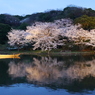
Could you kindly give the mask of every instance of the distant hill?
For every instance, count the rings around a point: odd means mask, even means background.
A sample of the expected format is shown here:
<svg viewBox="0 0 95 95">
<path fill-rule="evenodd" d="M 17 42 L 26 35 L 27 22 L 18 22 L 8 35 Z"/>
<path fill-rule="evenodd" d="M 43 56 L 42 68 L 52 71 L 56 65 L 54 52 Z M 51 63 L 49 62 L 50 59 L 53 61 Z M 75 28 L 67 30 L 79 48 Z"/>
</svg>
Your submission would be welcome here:
<svg viewBox="0 0 95 95">
<path fill-rule="evenodd" d="M 95 28 L 95 22 L 92 22 L 94 21 L 95 21 L 95 10 L 94 10 L 90 8 L 85 8 L 74 6 L 69 6 L 67 7 L 62 10 L 52 10 L 44 12 L 36 13 L 24 16 L 16 15 L 4 14 L 0 14 L 0 24 L 2 28 L 2 23 L 5 27 L 6 25 L 5 29 L 7 32 L 5 32 L 5 34 L 3 35 L 7 35 L 8 34 L 6 33 L 11 29 L 9 29 L 7 30 L 7 25 L 12 28 L 17 29 L 25 30 L 27 26 L 28 26 L 34 23 L 35 22 L 54 22 L 52 21 L 65 18 L 69 18 L 71 19 L 76 23 L 74 24 L 80 23 L 84 25 L 83 28 L 85 29 L 89 29 L 87 30 Z M 89 26 L 85 27 L 86 24 L 88 24 L 89 21 L 90 20 L 92 21 L 91 23 L 90 21 Z M 4 33 L 3 31 L 5 31 L 1 29 L 0 32 L 2 34 Z M 86 16 L 86 20 L 85 18 Z M 84 21 L 85 23 L 83 23 Z M 92 26 L 94 27 L 91 27 Z"/>
<path fill-rule="evenodd" d="M 37 13 L 29 15 L 26 15 L 24 19 L 22 19 L 23 23 L 25 22 L 26 23 L 30 24 L 35 22 L 36 21 L 47 22 L 51 22 L 58 19 L 66 18 L 70 18 L 74 20 L 75 19 L 82 16 L 83 15 L 85 15 L 95 17 L 95 10 L 93 10 L 90 8 L 85 8 L 74 6 L 69 6 L 67 7 L 62 10 L 52 10 L 45 12 Z M 26 19 L 27 17 L 27 21 Z"/>
<path fill-rule="evenodd" d="M 16 15 L 4 14 L 0 14 L 0 23 L 7 24 L 11 26 L 12 27 L 16 28 L 22 24 L 23 23 L 27 23 L 27 25 L 29 25 L 37 21 L 44 22 L 51 22 L 58 19 L 66 18 L 70 18 L 74 20 L 75 19 L 82 16 L 83 15 L 91 16 L 95 17 L 95 10 L 93 10 L 90 8 L 85 8 L 74 6 L 69 6 L 67 7 L 62 10 L 52 10 L 44 12 L 31 14 L 30 15 L 22 16 Z"/>
</svg>

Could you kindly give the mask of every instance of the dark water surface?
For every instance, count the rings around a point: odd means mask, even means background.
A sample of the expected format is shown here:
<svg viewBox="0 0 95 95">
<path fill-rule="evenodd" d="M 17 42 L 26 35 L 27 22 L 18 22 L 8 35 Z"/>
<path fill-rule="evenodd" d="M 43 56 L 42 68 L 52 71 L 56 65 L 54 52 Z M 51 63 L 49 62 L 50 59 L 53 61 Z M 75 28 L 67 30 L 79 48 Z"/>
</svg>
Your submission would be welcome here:
<svg viewBox="0 0 95 95">
<path fill-rule="evenodd" d="M 93 55 L 80 55 L 74 56 L 76 55 L 70 56 L 51 57 L 44 57 L 28 55 L 22 55 L 20 59 L 0 59 L 0 95 L 95 95 L 95 56 Z"/>
</svg>

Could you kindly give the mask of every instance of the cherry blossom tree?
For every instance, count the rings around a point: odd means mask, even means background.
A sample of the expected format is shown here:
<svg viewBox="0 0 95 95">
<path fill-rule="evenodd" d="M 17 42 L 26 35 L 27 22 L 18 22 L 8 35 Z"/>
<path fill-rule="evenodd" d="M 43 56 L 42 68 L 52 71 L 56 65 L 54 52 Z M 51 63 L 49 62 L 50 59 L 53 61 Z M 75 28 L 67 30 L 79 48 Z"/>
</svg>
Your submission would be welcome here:
<svg viewBox="0 0 95 95">
<path fill-rule="evenodd" d="M 16 30 L 12 30 L 12 31 L 8 33 L 8 39 L 9 39 L 8 43 L 12 46 L 22 47 L 28 44 L 30 44 L 34 47 L 33 50 L 35 50 L 39 48 L 46 51 L 47 50 L 49 51 L 58 47 L 58 46 L 62 46 L 67 44 L 67 43 L 73 42 L 72 46 L 73 45 L 77 45 L 82 46 L 80 45 L 86 46 L 90 46 L 95 47 L 95 29 L 89 31 L 87 30 L 83 30 L 85 29 L 81 28 L 81 25 L 74 25 L 71 19 L 63 19 L 59 20 L 55 20 L 54 22 L 51 23 L 51 22 L 46 23 L 48 22 L 41 23 L 43 22 L 35 22 L 32 26 L 28 26 L 26 31 Z M 68 39 L 65 39 L 66 38 Z M 69 42 L 68 41 L 69 39 Z"/>
<path fill-rule="evenodd" d="M 25 44 L 26 46 L 27 40 L 25 38 L 28 33 L 24 31 L 18 30 L 14 30 L 14 29 L 10 31 L 7 36 L 9 40 L 8 42 L 10 45 L 11 46 L 19 48 L 18 49 L 24 46 Z"/>
<path fill-rule="evenodd" d="M 57 27 L 59 26 L 54 23 L 48 23 L 44 22 L 46 23 L 37 22 L 32 26 L 27 27 L 26 33 L 27 32 L 31 34 L 32 35 L 28 35 L 27 34 L 26 39 L 31 39 L 32 42 L 34 42 L 34 46 L 33 44 L 34 48 L 32 49 L 36 50 L 34 49 L 41 48 L 41 50 L 49 50 L 49 51 L 54 48 L 57 48 L 58 45 L 63 45 L 64 44 L 64 40 L 62 39 L 63 40 L 58 39 L 60 38 L 62 29 Z"/>
<path fill-rule="evenodd" d="M 65 31 L 64 36 L 66 36 L 69 40 L 74 42 L 74 44 L 81 45 L 90 46 L 95 47 L 95 29 L 88 31 L 89 30 L 84 30 L 83 27 L 82 29 L 80 25 L 71 25 L 70 27 L 66 27 L 66 28 L 67 29 L 63 28 L 63 31 Z"/>
<path fill-rule="evenodd" d="M 57 46 L 61 45 L 60 46 L 64 45 L 65 39 L 62 39 L 62 38 L 64 35 L 63 28 L 68 27 L 72 24 L 72 20 L 68 19 L 60 19 L 62 20 L 57 20 L 52 23 L 48 22 L 49 23 L 43 22 L 45 23 L 39 22 L 35 22 L 32 26 L 28 26 L 26 31 L 16 30 L 12 30 L 12 31 L 8 33 L 8 37 L 9 41 L 8 43 L 12 46 L 16 46 L 20 47 L 26 45 L 27 43 L 32 45 L 35 47 L 32 49 L 36 50 L 34 49 L 40 48 L 42 50 L 47 50 L 49 51 L 54 48 L 54 49 L 58 47 Z"/>
</svg>

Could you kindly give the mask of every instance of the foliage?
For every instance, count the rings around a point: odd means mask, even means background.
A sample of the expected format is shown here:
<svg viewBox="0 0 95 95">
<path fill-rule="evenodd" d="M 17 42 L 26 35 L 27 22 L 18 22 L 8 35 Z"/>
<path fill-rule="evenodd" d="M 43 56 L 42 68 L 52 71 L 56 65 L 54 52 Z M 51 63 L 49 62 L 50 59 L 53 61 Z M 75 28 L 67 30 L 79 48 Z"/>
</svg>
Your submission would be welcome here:
<svg viewBox="0 0 95 95">
<path fill-rule="evenodd" d="M 0 17 L 0 23 L 7 24 L 11 26 L 18 26 L 20 24 L 20 20 L 18 18 L 8 14 L 1 14 Z"/>
<path fill-rule="evenodd" d="M 26 30 L 26 27 L 29 25 L 27 23 L 24 23 L 20 24 L 21 25 L 17 28 L 21 30 Z"/>
<path fill-rule="evenodd" d="M 39 20 L 39 21 L 44 22 L 52 22 L 53 20 L 51 14 L 45 13 L 44 13 L 40 15 Z"/>
<path fill-rule="evenodd" d="M 9 31 L 10 31 L 11 27 L 9 25 L 0 23 L 0 44 L 5 44 L 8 39 L 7 36 L 6 36 Z"/>
<path fill-rule="evenodd" d="M 80 23 L 82 25 L 82 29 L 83 28 L 87 30 L 95 29 L 95 17 L 90 17 L 86 15 L 84 15 L 80 17 L 75 19 L 74 22 L 76 24 Z"/>
<path fill-rule="evenodd" d="M 91 16 L 95 17 L 95 10 L 93 10 L 90 8 L 85 8 L 83 16 L 84 15 Z"/>
<path fill-rule="evenodd" d="M 64 9 L 62 13 L 65 18 L 68 18 L 75 19 L 84 15 L 91 16 L 95 17 L 95 10 L 93 10 L 90 8 L 85 8 L 74 6 L 69 6 L 65 8 Z"/>
<path fill-rule="evenodd" d="M 21 20 L 27 17 L 25 16 L 14 15 L 14 17 L 19 18 L 17 19 Z"/>
<path fill-rule="evenodd" d="M 90 8 L 84 8 L 76 6 L 68 6 L 62 10 L 49 10 L 44 12 L 36 13 L 29 15 L 24 16 L 23 19 L 22 18 L 20 22 L 23 23 L 28 23 L 26 24 L 30 25 L 34 23 L 39 21 L 40 22 L 54 22 L 52 21 L 66 18 L 74 19 L 73 20 L 82 16 L 85 15 L 93 17 L 95 17 L 95 11 Z M 19 18 L 21 17 L 15 16 Z"/>
<path fill-rule="evenodd" d="M 63 14 L 65 18 L 69 18 L 74 19 L 83 15 L 84 9 L 81 7 L 71 6 L 69 6 L 65 8 L 64 7 Z"/>
<path fill-rule="evenodd" d="M 4 14 L 0 14 L 0 23 L 4 23 L 5 21 L 5 15 Z"/>
<path fill-rule="evenodd" d="M 95 11 L 90 8 L 84 8 L 76 6 L 68 6 L 62 10 L 57 10 L 59 9 L 55 10 L 50 10 L 43 12 L 31 14 L 29 15 L 30 14 L 23 16 L 16 15 L 4 14 L 0 14 L 0 23 L 7 24 L 14 28 L 16 27 L 16 28 L 21 24 L 19 23 L 23 24 L 21 23 L 27 23 L 29 25 L 39 21 L 42 22 L 53 22 L 55 20 L 66 18 L 68 18 L 75 19 L 84 15 L 91 16 L 95 17 Z"/>
</svg>

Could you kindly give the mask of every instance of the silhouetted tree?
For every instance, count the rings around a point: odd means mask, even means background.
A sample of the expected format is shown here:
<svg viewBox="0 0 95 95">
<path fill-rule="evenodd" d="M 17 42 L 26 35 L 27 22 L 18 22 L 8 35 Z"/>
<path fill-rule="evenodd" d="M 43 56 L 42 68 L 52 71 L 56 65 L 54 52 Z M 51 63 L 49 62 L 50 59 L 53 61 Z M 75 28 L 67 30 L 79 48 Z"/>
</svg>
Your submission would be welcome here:
<svg viewBox="0 0 95 95">
<path fill-rule="evenodd" d="M 69 18 L 74 19 L 83 15 L 84 9 L 85 8 L 72 6 L 70 7 L 68 7 L 64 8 L 63 12 L 63 16 L 66 18 Z"/>
<path fill-rule="evenodd" d="M 10 31 L 11 27 L 9 25 L 3 24 L 0 23 L 0 44 L 5 44 L 8 39 L 7 36 L 6 36 L 9 31 Z"/>
</svg>

